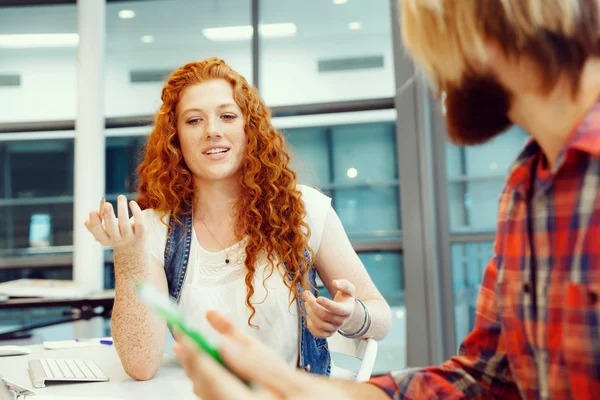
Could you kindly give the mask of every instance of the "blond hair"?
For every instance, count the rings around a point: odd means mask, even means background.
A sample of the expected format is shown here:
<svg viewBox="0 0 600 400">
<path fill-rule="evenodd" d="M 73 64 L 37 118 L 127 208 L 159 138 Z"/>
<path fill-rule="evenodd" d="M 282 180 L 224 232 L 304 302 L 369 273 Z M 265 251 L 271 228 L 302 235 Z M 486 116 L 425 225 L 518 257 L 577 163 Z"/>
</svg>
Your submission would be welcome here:
<svg viewBox="0 0 600 400">
<path fill-rule="evenodd" d="M 527 55 L 539 70 L 544 90 L 550 91 L 562 74 L 567 73 L 575 93 L 578 89 L 581 71 L 587 59 L 600 54 L 600 1 L 596 0 L 399 0 L 402 4 L 402 33 L 405 47 L 438 87 L 448 83 L 459 83 L 467 70 L 474 68 L 477 60 L 486 60 L 485 41 L 496 42 L 507 57 Z"/>
</svg>

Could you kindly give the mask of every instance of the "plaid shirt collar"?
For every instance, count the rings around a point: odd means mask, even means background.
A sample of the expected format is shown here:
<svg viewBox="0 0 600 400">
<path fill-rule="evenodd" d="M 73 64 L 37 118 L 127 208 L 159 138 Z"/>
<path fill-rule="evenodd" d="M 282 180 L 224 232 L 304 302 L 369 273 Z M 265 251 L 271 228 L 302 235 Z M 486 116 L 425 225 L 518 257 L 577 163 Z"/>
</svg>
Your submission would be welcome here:
<svg viewBox="0 0 600 400">
<path fill-rule="evenodd" d="M 570 151 L 580 151 L 595 156 L 600 156 L 600 96 L 595 103 L 580 122 L 575 126 L 569 135 L 554 164 L 550 176 L 552 176 L 561 168 L 565 161 L 566 157 Z M 531 174 L 533 170 L 536 157 L 540 155 L 542 151 L 538 143 L 531 137 L 527 142 L 517 158 L 510 167 L 506 183 L 506 189 L 512 189 L 524 197 L 528 188 Z"/>
</svg>

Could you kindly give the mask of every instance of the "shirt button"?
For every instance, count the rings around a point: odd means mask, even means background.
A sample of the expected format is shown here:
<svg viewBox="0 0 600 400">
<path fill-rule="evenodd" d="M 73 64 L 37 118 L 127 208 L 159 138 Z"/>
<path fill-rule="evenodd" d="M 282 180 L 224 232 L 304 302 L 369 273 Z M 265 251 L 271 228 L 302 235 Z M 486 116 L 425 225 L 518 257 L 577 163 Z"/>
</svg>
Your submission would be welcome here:
<svg viewBox="0 0 600 400">
<path fill-rule="evenodd" d="M 595 305 L 598 301 L 598 295 L 596 292 L 590 291 L 588 294 L 588 300 L 590 304 L 591 305 Z"/>
<path fill-rule="evenodd" d="M 531 288 L 529 284 L 530 283 L 524 283 L 522 289 L 524 293 L 529 294 L 531 290 Z"/>
</svg>

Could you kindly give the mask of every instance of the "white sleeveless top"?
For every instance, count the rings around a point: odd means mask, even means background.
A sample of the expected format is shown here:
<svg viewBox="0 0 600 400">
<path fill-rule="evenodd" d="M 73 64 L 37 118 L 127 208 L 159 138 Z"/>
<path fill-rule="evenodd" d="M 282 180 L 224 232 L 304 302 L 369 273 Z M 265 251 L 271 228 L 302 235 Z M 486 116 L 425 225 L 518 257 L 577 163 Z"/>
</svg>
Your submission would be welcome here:
<svg viewBox="0 0 600 400">
<path fill-rule="evenodd" d="M 192 323 L 212 340 L 218 342 L 218 335 L 209 325 L 205 317 L 207 311 L 214 309 L 227 316 L 241 329 L 260 340 L 275 351 L 289 365 L 296 367 L 298 360 L 299 325 L 296 302 L 289 303 L 292 299 L 290 290 L 285 286 L 282 269 L 276 269 L 263 285 L 263 280 L 271 274 L 271 268 L 265 256 L 257 260 L 254 281 L 255 292 L 251 301 L 257 311 L 251 322 L 260 328 L 253 328 L 248 325 L 250 311 L 245 305 L 247 290 L 245 282 L 246 270 L 244 263 L 247 238 L 221 252 L 208 252 L 199 244 L 194 229 L 186 276 L 180 299 L 180 307 Z M 298 184 L 307 212 L 305 219 L 311 233 L 308 243 L 314 254 L 318 252 L 326 218 L 331 208 L 331 199 L 313 188 Z M 164 266 L 164 253 L 168 228 L 161 220 L 162 214 L 150 209 L 142 211 L 148 228 L 151 254 Z M 230 259 L 230 264 L 225 264 L 226 253 Z M 168 215 L 163 220 L 168 224 Z"/>
</svg>

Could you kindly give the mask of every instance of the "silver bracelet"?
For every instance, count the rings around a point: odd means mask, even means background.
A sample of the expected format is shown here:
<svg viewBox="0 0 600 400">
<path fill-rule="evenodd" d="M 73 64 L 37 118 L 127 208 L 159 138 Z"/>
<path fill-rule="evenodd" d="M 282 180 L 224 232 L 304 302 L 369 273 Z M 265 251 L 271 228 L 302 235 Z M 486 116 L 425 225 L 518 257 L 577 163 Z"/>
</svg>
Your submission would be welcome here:
<svg viewBox="0 0 600 400">
<path fill-rule="evenodd" d="M 370 314 L 366 306 L 361 300 L 357 298 L 356 300 L 362 307 L 365 313 L 365 317 L 362 326 L 355 332 L 351 334 L 346 333 L 341 330 L 337 330 L 339 334 L 347 338 L 351 338 L 351 339 L 360 337 L 364 335 L 369 329 L 371 325 L 371 319 Z"/>
</svg>

